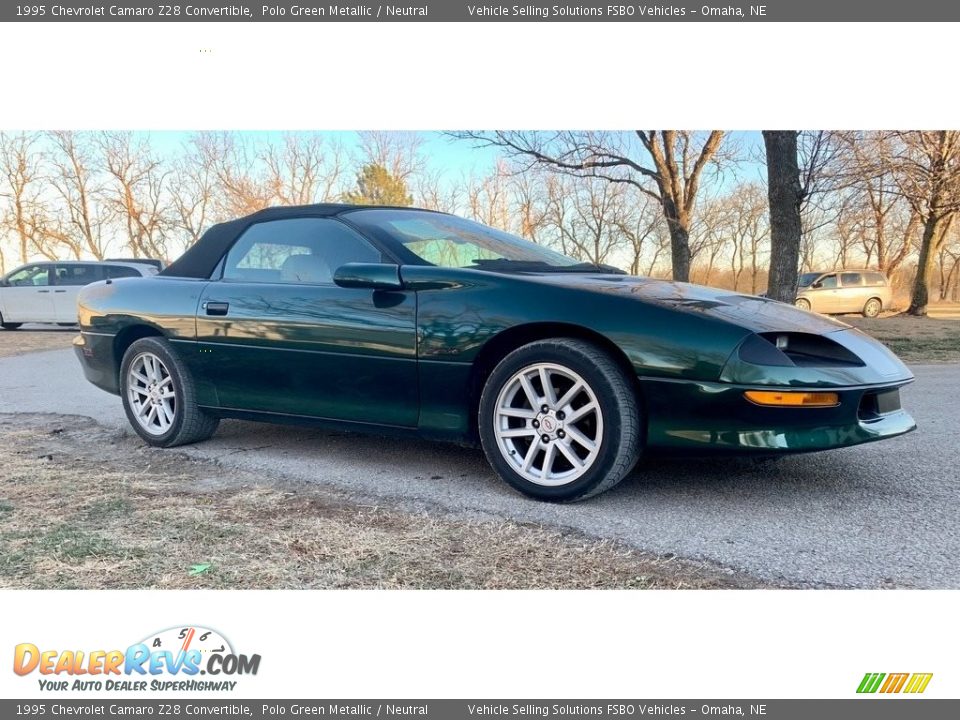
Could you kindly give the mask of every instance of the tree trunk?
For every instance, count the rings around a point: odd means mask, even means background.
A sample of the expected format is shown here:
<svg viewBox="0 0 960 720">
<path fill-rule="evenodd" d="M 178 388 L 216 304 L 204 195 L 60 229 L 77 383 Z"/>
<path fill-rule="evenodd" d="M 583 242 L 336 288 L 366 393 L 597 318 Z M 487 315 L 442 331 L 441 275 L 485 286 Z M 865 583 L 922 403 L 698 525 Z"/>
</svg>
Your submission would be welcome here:
<svg viewBox="0 0 960 720">
<path fill-rule="evenodd" d="M 668 224 L 671 242 L 672 277 L 675 282 L 690 282 L 691 256 L 689 242 L 689 231 L 677 221 L 668 218 Z"/>
<path fill-rule="evenodd" d="M 935 215 L 931 215 L 925 220 L 918 262 L 917 272 L 912 292 L 911 303 L 907 311 L 908 315 L 921 316 L 926 316 L 929 299 L 929 289 L 933 274 L 937 254 L 936 241 L 941 231 L 942 218 Z"/>
<path fill-rule="evenodd" d="M 796 131 L 763 131 L 766 153 L 770 215 L 771 256 L 767 296 L 773 299 L 790 303 L 794 301 L 797 287 L 800 246 L 802 233 L 800 213 L 802 194 L 799 173 Z"/>
</svg>

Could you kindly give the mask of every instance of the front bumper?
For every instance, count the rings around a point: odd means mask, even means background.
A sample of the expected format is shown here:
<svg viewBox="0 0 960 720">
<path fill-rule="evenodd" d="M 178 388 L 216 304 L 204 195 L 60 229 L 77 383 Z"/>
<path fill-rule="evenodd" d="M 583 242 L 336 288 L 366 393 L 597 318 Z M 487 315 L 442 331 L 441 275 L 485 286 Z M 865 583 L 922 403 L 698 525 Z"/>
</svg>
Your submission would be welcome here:
<svg viewBox="0 0 960 720">
<path fill-rule="evenodd" d="M 899 389 L 911 381 L 905 380 L 888 384 L 830 388 L 841 397 L 837 407 L 811 408 L 764 407 L 748 402 L 743 393 L 758 386 L 721 383 L 640 378 L 648 420 L 646 444 L 650 448 L 687 452 L 699 451 L 768 454 L 806 452 L 840 448 L 897 436 L 916 429 L 916 423 L 905 410 L 881 405 L 886 412 L 880 412 L 875 398 L 880 394 Z M 823 388 L 789 387 L 790 390 L 818 390 Z"/>
</svg>

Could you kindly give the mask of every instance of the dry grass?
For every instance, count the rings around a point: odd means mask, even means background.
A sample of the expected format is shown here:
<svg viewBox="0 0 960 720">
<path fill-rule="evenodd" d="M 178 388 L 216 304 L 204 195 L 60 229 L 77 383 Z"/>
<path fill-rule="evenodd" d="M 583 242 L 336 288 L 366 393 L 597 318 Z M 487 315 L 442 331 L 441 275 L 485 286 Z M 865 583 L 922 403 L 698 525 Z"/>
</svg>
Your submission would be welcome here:
<svg viewBox="0 0 960 720">
<path fill-rule="evenodd" d="M 65 349 L 71 347 L 72 340 L 78 333 L 77 328 L 51 327 L 40 330 L 26 330 L 8 331 L 0 329 L 0 358 L 47 350 Z"/>
<path fill-rule="evenodd" d="M 918 363 L 960 362 L 960 319 L 923 318 L 904 315 L 893 315 L 886 317 L 869 319 L 852 316 L 842 316 L 841 320 L 862 330 L 884 343 L 904 361 Z"/>
<path fill-rule="evenodd" d="M 757 583 L 711 566 L 641 553 L 619 545 L 548 529 L 502 521 L 474 522 L 362 504 L 313 485 L 292 485 L 227 471 L 212 463 L 189 459 L 169 451 L 156 451 L 110 434 L 82 419 L 0 415 L 0 586 L 22 588 L 694 588 L 753 587 Z M 196 575 L 189 571 L 196 565 L 210 566 Z"/>
</svg>

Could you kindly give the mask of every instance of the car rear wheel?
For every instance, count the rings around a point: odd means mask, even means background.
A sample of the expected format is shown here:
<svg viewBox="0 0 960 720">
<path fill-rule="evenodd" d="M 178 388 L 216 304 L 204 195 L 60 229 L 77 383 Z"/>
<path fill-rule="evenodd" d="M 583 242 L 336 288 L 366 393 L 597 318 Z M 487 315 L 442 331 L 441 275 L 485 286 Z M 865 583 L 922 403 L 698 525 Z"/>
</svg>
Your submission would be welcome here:
<svg viewBox="0 0 960 720">
<path fill-rule="evenodd" d="M 121 394 L 125 412 L 132 427 L 148 444 L 159 447 L 170 447 L 197 442 L 209 438 L 216 430 L 219 420 L 201 410 L 196 403 L 195 385 L 188 370 L 165 339 L 149 337 L 135 341 L 125 352 L 120 370 Z"/>
<path fill-rule="evenodd" d="M 800 309 L 810 312 L 811 306 L 810 302 L 806 299 L 800 298 L 795 300 L 795 306 Z"/>
<path fill-rule="evenodd" d="M 569 337 L 533 342 L 508 354 L 492 372 L 482 392 L 478 421 L 482 445 L 489 462 L 503 480 L 522 493 L 543 501 L 578 501 L 612 488 L 628 474 L 639 458 L 642 443 L 640 417 L 636 394 L 630 378 L 604 350 L 590 343 Z"/>
<path fill-rule="evenodd" d="M 882 309 L 882 302 L 877 298 L 872 298 L 865 303 L 862 312 L 863 316 L 867 318 L 874 318 L 879 315 Z"/>
</svg>

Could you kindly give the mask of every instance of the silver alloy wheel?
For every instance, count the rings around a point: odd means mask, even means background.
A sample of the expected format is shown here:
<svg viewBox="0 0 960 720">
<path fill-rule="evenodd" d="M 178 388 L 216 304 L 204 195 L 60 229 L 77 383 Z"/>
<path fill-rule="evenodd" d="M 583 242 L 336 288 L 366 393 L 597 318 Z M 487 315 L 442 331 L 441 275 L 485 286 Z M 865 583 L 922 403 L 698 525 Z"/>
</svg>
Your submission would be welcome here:
<svg viewBox="0 0 960 720">
<path fill-rule="evenodd" d="M 596 394 L 586 381 L 573 370 L 555 363 L 539 363 L 522 368 L 505 383 L 497 398 L 494 425 L 498 448 L 511 467 L 524 479 L 538 485 L 555 487 L 573 482 L 589 470 L 598 456 L 602 442 L 603 416 Z"/>
<path fill-rule="evenodd" d="M 162 360 L 156 354 L 144 352 L 137 355 L 130 364 L 127 375 L 127 397 L 139 425 L 149 434 L 159 436 L 167 432 L 173 424 L 177 407 L 177 399 L 172 377 Z"/>
<path fill-rule="evenodd" d="M 881 305 L 879 301 L 875 299 L 870 299 L 866 304 L 863 314 L 869 317 L 875 317 L 879 314 L 881 309 Z"/>
</svg>

